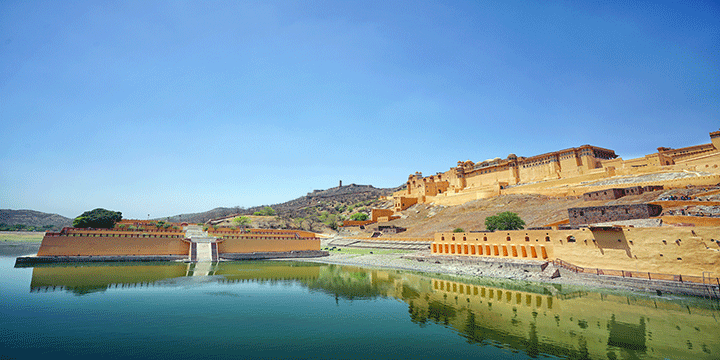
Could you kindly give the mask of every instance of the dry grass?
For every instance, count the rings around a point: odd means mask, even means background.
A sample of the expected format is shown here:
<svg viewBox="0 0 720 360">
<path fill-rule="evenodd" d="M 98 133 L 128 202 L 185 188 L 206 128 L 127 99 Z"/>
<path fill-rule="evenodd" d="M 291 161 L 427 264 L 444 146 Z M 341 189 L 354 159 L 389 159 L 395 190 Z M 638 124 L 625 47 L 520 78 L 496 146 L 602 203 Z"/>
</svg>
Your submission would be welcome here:
<svg viewBox="0 0 720 360">
<path fill-rule="evenodd" d="M 43 238 L 45 232 L 0 232 L 0 242 L 41 242 Z"/>
</svg>

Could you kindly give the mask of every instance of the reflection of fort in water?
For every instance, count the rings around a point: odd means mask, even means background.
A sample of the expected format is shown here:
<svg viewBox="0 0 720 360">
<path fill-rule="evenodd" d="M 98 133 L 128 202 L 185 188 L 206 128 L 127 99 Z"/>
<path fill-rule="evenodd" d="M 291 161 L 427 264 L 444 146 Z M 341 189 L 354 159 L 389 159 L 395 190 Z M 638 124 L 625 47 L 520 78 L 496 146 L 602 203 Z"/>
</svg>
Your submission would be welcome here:
<svg viewBox="0 0 720 360">
<path fill-rule="evenodd" d="M 171 286 L 208 275 L 204 280 L 227 284 L 247 282 L 260 283 L 290 282 L 346 300 L 392 297 L 407 302 L 410 320 L 422 327 L 434 322 L 452 328 L 472 343 L 487 344 L 524 352 L 531 356 L 539 354 L 552 354 L 562 358 L 597 359 L 642 359 L 651 358 L 694 359 L 717 359 L 720 354 L 717 334 L 720 329 L 720 313 L 716 303 L 708 303 L 695 299 L 697 306 L 647 297 L 635 297 L 586 292 L 564 292 L 552 286 L 505 284 L 508 288 L 474 284 L 432 278 L 408 272 L 373 270 L 343 266 L 278 262 L 233 262 L 214 264 L 206 269 L 186 264 L 99 265 L 91 264 L 34 267 L 30 292 L 58 291 L 62 289 L 80 294 L 116 288 L 155 286 Z"/>
</svg>

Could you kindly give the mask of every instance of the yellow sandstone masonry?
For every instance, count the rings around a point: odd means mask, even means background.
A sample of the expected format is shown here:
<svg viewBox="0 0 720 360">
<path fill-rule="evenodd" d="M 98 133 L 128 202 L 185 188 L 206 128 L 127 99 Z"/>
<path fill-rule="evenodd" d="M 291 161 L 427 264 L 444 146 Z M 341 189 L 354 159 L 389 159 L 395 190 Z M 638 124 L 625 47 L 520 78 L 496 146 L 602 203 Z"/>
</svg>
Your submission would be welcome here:
<svg viewBox="0 0 720 360">
<path fill-rule="evenodd" d="M 615 176 L 634 176 L 657 173 L 690 172 L 697 176 L 680 179 L 623 184 L 624 187 L 635 185 L 662 185 L 667 189 L 692 185 L 697 186 L 714 185 L 720 183 L 720 131 L 710 133 L 711 143 L 676 149 L 660 147 L 657 152 L 637 159 L 624 160 L 618 157 L 613 150 L 587 145 L 529 157 L 520 157 L 510 153 L 505 159 L 497 158 L 475 163 L 471 161 L 460 161 L 448 171 L 425 177 L 419 172 L 409 176 L 405 189 L 393 194 L 395 212 L 402 211 L 417 203 L 434 203 L 440 205 L 458 205 L 474 200 L 505 194 L 538 194 L 552 196 L 580 196 L 584 193 L 611 188 L 618 185 L 588 186 L 584 183 L 606 179 Z"/>
<path fill-rule="evenodd" d="M 717 227 L 669 227 L 647 228 L 613 227 L 592 227 L 570 230 L 523 230 L 468 233 L 437 233 L 431 248 L 432 254 L 486 257 L 511 258 L 529 260 L 551 260 L 560 259 L 580 267 L 695 276 L 720 277 L 720 232 Z"/>
</svg>

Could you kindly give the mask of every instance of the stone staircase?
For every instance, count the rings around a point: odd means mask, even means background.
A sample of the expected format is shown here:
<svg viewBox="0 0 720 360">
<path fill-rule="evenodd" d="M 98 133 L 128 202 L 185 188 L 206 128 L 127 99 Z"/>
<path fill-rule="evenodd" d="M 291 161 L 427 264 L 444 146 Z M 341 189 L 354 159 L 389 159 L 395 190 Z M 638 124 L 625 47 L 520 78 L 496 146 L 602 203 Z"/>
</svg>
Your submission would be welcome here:
<svg viewBox="0 0 720 360">
<path fill-rule="evenodd" d="M 185 237 L 191 241 L 188 261 L 193 262 L 218 262 L 217 239 L 208 235 L 199 225 L 190 225 L 185 227 Z"/>
</svg>

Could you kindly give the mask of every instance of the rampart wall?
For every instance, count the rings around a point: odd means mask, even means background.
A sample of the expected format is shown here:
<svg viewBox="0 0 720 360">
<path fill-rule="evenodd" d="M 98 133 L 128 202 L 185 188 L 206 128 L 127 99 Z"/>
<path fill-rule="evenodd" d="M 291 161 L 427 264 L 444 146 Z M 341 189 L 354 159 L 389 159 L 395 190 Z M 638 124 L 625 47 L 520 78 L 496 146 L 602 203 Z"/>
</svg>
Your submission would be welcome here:
<svg viewBox="0 0 720 360">
<path fill-rule="evenodd" d="M 661 217 L 663 224 L 670 225 L 682 225 L 686 224 L 694 226 L 713 226 L 720 227 L 720 218 L 716 217 L 709 217 L 687 216 L 681 216 L 663 216 Z M 720 229 L 718 231 L 720 234 Z"/>
<path fill-rule="evenodd" d="M 231 253 L 275 252 L 305 251 L 312 250 L 320 250 L 320 239 L 315 238 L 311 239 L 300 239 L 288 238 L 284 239 L 272 238 L 266 238 L 260 236 L 256 237 L 228 238 L 218 243 L 218 254 Z"/>
<path fill-rule="evenodd" d="M 374 223 L 376 222 L 372 220 L 354 221 L 356 220 L 346 220 L 344 221 L 343 222 L 343 227 L 352 226 L 363 226 Z"/>
<path fill-rule="evenodd" d="M 636 186 L 661 184 L 668 189 L 683 187 L 687 185 L 700 186 L 714 185 L 720 182 L 720 151 L 717 147 L 720 142 L 719 132 L 711 132 L 713 142 L 679 149 L 658 148 L 658 152 L 641 158 L 625 160 L 616 157 L 613 151 L 588 145 L 525 158 L 511 154 L 505 159 L 498 158 L 478 163 L 459 161 L 457 166 L 446 172 L 426 177 L 419 173 L 409 176 L 406 190 L 395 194 L 395 211 L 405 210 L 413 197 L 419 203 L 433 203 L 450 206 L 462 204 L 469 201 L 505 194 L 537 194 L 549 196 L 580 196 L 588 192 L 608 190 L 619 185 L 597 186 L 581 186 L 582 183 L 624 175 L 633 176 L 656 173 L 686 171 L 707 172 L 715 174 L 709 176 L 698 172 L 696 177 L 662 181 L 627 183 Z"/>
<path fill-rule="evenodd" d="M 637 219 L 643 219 L 660 215 L 662 211 L 662 206 L 653 204 L 633 204 L 629 205 L 600 206 L 572 208 L 568 209 L 569 223 L 575 226 L 583 224 L 588 224 Z"/>
<path fill-rule="evenodd" d="M 372 209 L 371 212 L 371 220 L 375 222 L 378 222 L 380 217 L 391 217 L 394 213 L 394 211 L 390 209 Z"/>
<path fill-rule="evenodd" d="M 55 235 L 49 232 L 43 239 L 37 255 L 42 256 L 127 256 L 176 255 L 187 255 L 189 251 L 189 244 L 181 237 L 155 236 L 151 237 L 138 234 L 134 236 L 97 236 L 102 234 L 83 235 L 79 234 L 69 235 Z"/>
<path fill-rule="evenodd" d="M 715 227 L 670 227 L 648 228 L 605 227 L 570 230 L 524 230 L 471 233 L 436 233 L 431 250 L 433 254 L 514 258 L 530 260 L 544 260 L 561 259 L 576 265 L 591 268 L 621 269 L 647 272 L 699 276 L 708 271 L 712 277 L 720 277 L 720 235 Z"/>
</svg>

